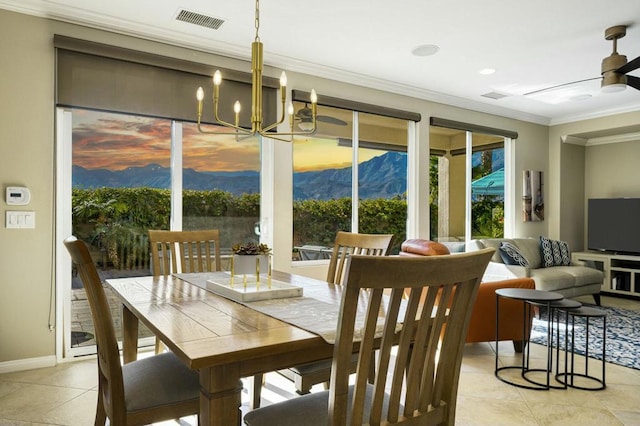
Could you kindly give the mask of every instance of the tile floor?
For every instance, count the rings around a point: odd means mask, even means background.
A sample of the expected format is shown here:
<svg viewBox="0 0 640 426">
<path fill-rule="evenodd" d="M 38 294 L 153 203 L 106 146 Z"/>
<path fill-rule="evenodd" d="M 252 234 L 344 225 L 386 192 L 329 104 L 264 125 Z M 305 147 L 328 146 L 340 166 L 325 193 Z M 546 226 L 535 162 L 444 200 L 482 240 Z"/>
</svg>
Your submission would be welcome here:
<svg viewBox="0 0 640 426">
<path fill-rule="evenodd" d="M 607 364 L 606 377 L 607 389 L 593 392 L 572 389 L 543 391 L 525 390 L 498 381 L 493 374 L 495 352 L 492 343 L 466 344 L 460 379 L 456 420 L 456 425 L 640 425 L 640 371 Z M 97 369 L 95 358 L 88 358 L 47 368 L 0 375 L 0 425 L 60 425 L 79 426 L 92 424 L 97 396 L 96 387 Z M 263 392 L 263 405 L 295 396 L 293 385 L 275 373 L 269 373 Z M 640 301 L 604 298 L 602 303 L 640 310 Z M 501 362 L 512 364 L 516 358 L 510 343 L 506 342 L 500 346 Z M 546 352 L 542 346 L 532 345 L 531 357 L 535 361 L 542 361 Z M 164 423 L 162 425 L 196 425 L 195 418 L 191 417 Z M 243 393 L 243 408 L 247 409 L 248 397 Z M 314 390 L 322 389 L 318 385 Z"/>
</svg>

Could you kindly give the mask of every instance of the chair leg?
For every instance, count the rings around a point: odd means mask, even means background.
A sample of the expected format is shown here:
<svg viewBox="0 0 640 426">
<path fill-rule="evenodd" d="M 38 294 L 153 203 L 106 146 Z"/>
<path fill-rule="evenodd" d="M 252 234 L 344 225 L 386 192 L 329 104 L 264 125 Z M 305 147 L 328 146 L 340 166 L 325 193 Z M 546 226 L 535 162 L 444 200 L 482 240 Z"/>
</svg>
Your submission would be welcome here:
<svg viewBox="0 0 640 426">
<path fill-rule="evenodd" d="M 600 293 L 594 293 L 593 296 L 595 303 L 597 306 L 601 306 L 601 298 Z"/>
<path fill-rule="evenodd" d="M 99 388 L 98 393 L 98 399 L 97 403 L 95 419 L 94 424 L 96 426 L 100 425 L 102 426 L 106 424 L 106 413 L 104 408 L 103 397 L 101 390 Z"/>
<path fill-rule="evenodd" d="M 524 346 L 524 342 L 520 340 L 518 341 L 514 340 L 513 343 L 514 349 L 516 353 L 522 353 L 523 351 Z"/>
<path fill-rule="evenodd" d="M 375 380 L 375 373 L 376 355 L 376 351 L 373 351 L 371 357 L 372 357 L 368 374 L 368 381 L 370 384 L 374 384 Z M 410 361 L 410 357 L 411 351 L 410 349 L 408 358 Z"/>
<path fill-rule="evenodd" d="M 304 395 L 310 393 L 310 389 L 312 388 L 313 384 L 309 380 L 305 380 L 305 378 L 301 376 L 297 375 L 296 375 L 294 384 L 296 389 L 296 393 L 300 395 Z"/>
<path fill-rule="evenodd" d="M 163 352 L 164 352 L 164 346 L 161 340 L 159 340 L 156 336 L 155 345 L 155 354 L 159 354 Z"/>
<path fill-rule="evenodd" d="M 261 404 L 261 390 L 264 383 L 264 374 L 257 374 L 252 377 L 247 378 L 247 388 L 250 399 L 250 408 L 255 409 L 259 408 Z"/>
</svg>

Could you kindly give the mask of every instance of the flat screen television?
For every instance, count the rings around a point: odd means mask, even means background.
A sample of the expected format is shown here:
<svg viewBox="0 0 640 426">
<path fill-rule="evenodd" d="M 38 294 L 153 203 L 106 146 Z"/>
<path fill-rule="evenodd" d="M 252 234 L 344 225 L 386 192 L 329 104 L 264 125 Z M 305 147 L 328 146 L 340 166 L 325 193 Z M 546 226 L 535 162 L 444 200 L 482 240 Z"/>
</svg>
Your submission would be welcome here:
<svg viewBox="0 0 640 426">
<path fill-rule="evenodd" d="M 607 199 L 588 199 L 588 249 L 626 254 L 640 255 L 640 198 L 611 198 Z"/>
</svg>

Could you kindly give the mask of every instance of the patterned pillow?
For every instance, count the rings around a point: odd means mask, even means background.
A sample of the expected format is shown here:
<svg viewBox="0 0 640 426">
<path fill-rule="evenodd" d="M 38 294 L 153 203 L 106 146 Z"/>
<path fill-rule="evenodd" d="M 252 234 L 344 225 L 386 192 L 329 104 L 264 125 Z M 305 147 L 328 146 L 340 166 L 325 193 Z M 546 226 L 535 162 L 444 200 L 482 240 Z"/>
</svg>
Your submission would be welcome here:
<svg viewBox="0 0 640 426">
<path fill-rule="evenodd" d="M 501 242 L 499 249 L 499 253 L 504 263 L 508 265 L 517 265 L 525 267 L 529 267 L 529 262 L 526 258 L 513 243 L 507 242 Z"/>
<path fill-rule="evenodd" d="M 551 240 L 543 236 L 540 236 L 540 242 L 543 267 L 562 266 L 569 266 L 571 263 L 571 258 L 569 248 L 567 243 L 563 241 Z"/>
</svg>

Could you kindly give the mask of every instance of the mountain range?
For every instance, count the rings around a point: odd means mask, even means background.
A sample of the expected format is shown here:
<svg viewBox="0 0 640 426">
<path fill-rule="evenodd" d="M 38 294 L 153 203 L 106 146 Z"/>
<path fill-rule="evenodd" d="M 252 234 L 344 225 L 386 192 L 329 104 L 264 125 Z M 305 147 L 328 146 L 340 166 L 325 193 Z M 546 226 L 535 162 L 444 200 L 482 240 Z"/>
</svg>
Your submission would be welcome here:
<svg viewBox="0 0 640 426">
<path fill-rule="evenodd" d="M 147 187 L 163 189 L 169 189 L 171 182 L 170 168 L 154 164 L 149 164 L 141 167 L 130 167 L 122 170 L 88 169 L 77 165 L 73 165 L 72 180 L 73 188 L 122 187 Z M 360 198 L 387 198 L 402 194 L 406 191 L 406 154 L 390 152 L 359 164 L 360 186 Z M 351 196 L 351 167 L 345 168 L 293 173 L 294 200 L 309 199 L 323 200 Z M 232 172 L 198 171 L 191 169 L 183 169 L 183 188 L 193 190 L 205 190 L 220 189 L 236 195 L 260 192 L 259 172 L 251 171 Z"/>
<path fill-rule="evenodd" d="M 389 198 L 406 193 L 407 157 L 405 153 L 397 152 L 388 152 L 359 164 L 359 199 Z M 149 164 L 141 167 L 131 167 L 121 170 L 89 169 L 73 165 L 72 179 L 74 188 L 123 187 L 145 187 L 169 189 L 171 184 L 171 169 L 157 164 Z M 293 200 L 317 199 L 324 200 L 351 196 L 352 167 L 345 168 L 303 172 L 295 172 L 293 178 Z M 254 171 L 222 172 L 209 171 L 203 172 L 188 168 L 183 170 L 183 188 L 190 190 L 205 190 L 220 189 L 237 196 L 246 193 L 256 193 L 260 191 L 259 172 Z M 503 150 L 496 150 L 493 161 L 493 169 L 504 167 Z M 478 163 L 479 156 L 474 154 L 473 163 Z"/>
</svg>

